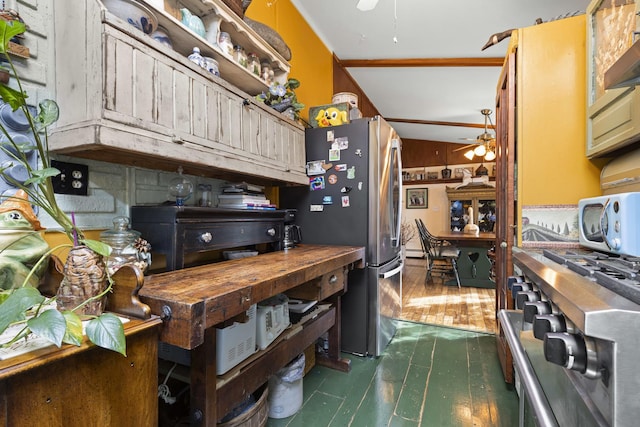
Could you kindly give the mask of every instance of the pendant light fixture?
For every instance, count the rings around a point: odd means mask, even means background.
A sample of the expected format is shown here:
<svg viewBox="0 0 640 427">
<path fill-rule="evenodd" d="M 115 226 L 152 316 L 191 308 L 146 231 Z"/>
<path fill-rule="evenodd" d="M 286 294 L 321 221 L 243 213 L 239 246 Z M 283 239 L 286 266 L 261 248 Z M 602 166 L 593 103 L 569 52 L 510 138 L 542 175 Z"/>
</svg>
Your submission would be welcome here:
<svg viewBox="0 0 640 427">
<path fill-rule="evenodd" d="M 375 8 L 378 2 L 378 0 L 359 0 L 356 6 L 359 10 L 364 11 L 369 11 Z"/>
</svg>

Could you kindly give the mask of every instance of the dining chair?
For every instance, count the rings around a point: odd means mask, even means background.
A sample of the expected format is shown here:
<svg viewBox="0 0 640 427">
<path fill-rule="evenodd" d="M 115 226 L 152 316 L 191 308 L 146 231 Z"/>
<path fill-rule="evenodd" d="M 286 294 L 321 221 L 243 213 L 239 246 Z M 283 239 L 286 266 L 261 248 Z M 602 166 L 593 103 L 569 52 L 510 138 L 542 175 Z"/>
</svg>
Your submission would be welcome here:
<svg viewBox="0 0 640 427">
<path fill-rule="evenodd" d="M 444 239 L 438 238 L 430 233 L 420 218 L 415 220 L 424 253 L 427 259 L 427 275 L 426 282 L 433 280 L 433 274 L 438 273 L 443 277 L 447 274 L 453 273 L 455 277 L 458 288 L 461 287 L 457 266 L 457 261 L 461 251 L 454 245 Z"/>
</svg>

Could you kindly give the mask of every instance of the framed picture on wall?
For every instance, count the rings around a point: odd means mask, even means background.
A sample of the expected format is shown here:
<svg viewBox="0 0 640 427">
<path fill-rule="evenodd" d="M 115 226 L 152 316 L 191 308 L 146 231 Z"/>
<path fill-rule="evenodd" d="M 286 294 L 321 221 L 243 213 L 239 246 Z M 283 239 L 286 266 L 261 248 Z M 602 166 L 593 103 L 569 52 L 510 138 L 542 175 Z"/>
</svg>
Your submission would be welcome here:
<svg viewBox="0 0 640 427">
<path fill-rule="evenodd" d="M 428 207 L 428 188 L 412 188 L 406 190 L 406 209 L 424 209 Z"/>
</svg>

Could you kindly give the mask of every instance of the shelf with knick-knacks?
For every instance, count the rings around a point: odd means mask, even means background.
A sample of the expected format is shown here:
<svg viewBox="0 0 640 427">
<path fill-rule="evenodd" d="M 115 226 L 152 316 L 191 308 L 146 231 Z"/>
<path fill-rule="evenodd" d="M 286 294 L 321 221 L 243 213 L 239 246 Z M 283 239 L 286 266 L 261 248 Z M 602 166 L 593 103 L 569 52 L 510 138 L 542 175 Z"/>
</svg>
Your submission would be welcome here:
<svg viewBox="0 0 640 427">
<path fill-rule="evenodd" d="M 282 83 L 286 82 L 290 71 L 290 64 L 278 51 L 266 42 L 247 24 L 239 17 L 221 0 L 167 0 L 163 2 L 146 0 L 158 20 L 158 25 L 168 32 L 173 50 L 187 57 L 196 46 L 202 55 L 214 58 L 218 63 L 220 77 L 251 95 L 256 95 L 268 90 L 269 84 L 276 81 Z M 254 54 L 258 60 L 257 68 L 248 66 L 244 61 L 235 57 L 234 46 L 241 47 L 247 55 Z M 266 78 L 261 73 L 261 66 L 264 63 L 268 64 L 272 75 Z M 218 41 L 222 34 L 224 41 Z M 189 25 L 190 21 L 196 24 Z"/>
<path fill-rule="evenodd" d="M 480 164 L 452 165 L 436 167 L 407 168 L 403 169 L 402 178 L 404 184 L 431 184 L 454 183 L 461 183 L 465 175 L 465 171 L 473 177 L 489 176 L 489 181 L 495 181 L 495 163 L 486 164 L 478 163 Z"/>
</svg>

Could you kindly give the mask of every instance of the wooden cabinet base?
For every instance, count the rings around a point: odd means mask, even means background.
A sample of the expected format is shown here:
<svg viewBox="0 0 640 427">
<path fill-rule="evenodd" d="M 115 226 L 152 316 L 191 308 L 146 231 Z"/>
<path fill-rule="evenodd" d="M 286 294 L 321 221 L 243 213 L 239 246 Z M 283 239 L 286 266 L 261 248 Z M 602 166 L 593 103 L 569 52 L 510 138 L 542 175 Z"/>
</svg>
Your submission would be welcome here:
<svg viewBox="0 0 640 427">
<path fill-rule="evenodd" d="M 0 382 L 0 425 L 17 427 L 40 426 L 56 427 L 113 426 L 158 426 L 157 399 L 157 347 L 159 319 L 146 322 L 150 326 L 127 336 L 127 358 L 117 353 L 93 346 L 87 346 L 72 353 L 61 356 L 67 346 L 53 350 L 49 356 L 43 356 L 30 368 L 13 372 L 11 368 L 2 369 L 2 378 Z"/>
</svg>

